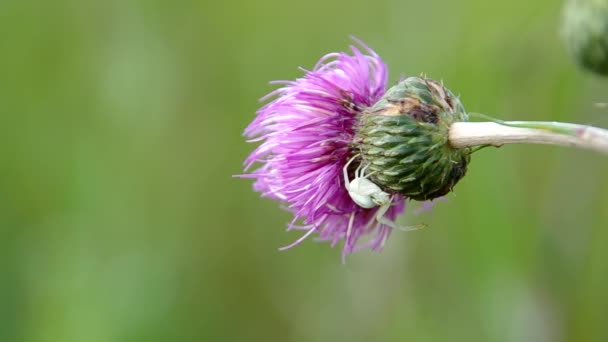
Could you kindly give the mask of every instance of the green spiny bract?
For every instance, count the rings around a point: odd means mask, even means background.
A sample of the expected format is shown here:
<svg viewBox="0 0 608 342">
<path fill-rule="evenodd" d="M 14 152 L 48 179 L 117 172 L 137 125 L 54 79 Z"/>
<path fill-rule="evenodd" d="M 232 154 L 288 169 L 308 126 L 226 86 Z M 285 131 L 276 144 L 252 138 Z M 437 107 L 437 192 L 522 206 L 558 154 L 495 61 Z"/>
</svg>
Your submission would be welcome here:
<svg viewBox="0 0 608 342">
<path fill-rule="evenodd" d="M 460 100 L 441 84 L 433 80 L 411 76 L 390 88 L 378 102 L 360 114 L 353 147 L 355 151 L 360 153 L 361 163 L 369 166 L 366 172 L 371 180 L 386 192 L 400 194 L 415 200 L 430 200 L 447 194 L 465 174 L 470 160 L 470 148 L 456 149 L 450 146 L 448 140 L 449 127 L 455 121 L 469 121 Z"/>
<path fill-rule="evenodd" d="M 589 70 L 601 75 L 608 76 L 608 0 L 568 0 L 564 8 L 563 33 L 567 47 L 570 53 L 580 65 Z"/>
</svg>

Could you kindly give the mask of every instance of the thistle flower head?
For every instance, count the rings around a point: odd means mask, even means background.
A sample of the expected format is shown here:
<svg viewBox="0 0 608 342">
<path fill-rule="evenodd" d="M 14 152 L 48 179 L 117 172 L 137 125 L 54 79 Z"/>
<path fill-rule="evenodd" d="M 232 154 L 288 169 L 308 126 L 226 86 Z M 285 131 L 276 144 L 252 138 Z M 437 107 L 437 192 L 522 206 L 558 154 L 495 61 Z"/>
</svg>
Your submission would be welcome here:
<svg viewBox="0 0 608 342">
<path fill-rule="evenodd" d="M 387 80 L 387 67 L 376 53 L 360 42 L 361 49 L 351 45 L 351 53 L 330 53 L 321 58 L 312 71 L 305 71 L 305 76 L 294 81 L 278 81 L 282 86 L 262 99 L 273 99 L 257 112 L 256 119 L 245 129 L 245 135 L 262 142 L 245 161 L 247 170 L 257 162 L 262 165 L 249 175 L 256 179 L 253 188 L 264 196 L 284 202 L 295 217 L 288 228 L 306 230 L 305 235 L 289 247 L 300 242 L 309 235 L 316 233 L 321 240 L 329 240 L 334 245 L 344 240 L 343 254 L 352 252 L 356 249 L 368 247 L 378 250 L 383 246 L 391 231 L 390 227 L 374 220 L 378 207 L 367 209 L 360 207 L 350 197 L 343 178 L 343 168 L 353 155 L 352 145 L 358 116 L 366 108 L 374 104 L 385 92 Z M 389 220 L 393 220 L 404 210 L 405 204 L 401 197 L 395 199 L 385 216 Z M 368 234 L 374 234 L 373 239 L 358 245 L 360 238 Z"/>
<path fill-rule="evenodd" d="M 324 56 L 311 71 L 304 70 L 304 76 L 294 81 L 276 81 L 282 86 L 262 99 L 270 101 L 257 112 L 257 116 L 245 131 L 245 135 L 260 144 L 245 161 L 246 171 L 258 164 L 258 168 L 243 176 L 255 179 L 254 190 L 283 203 L 295 215 L 288 228 L 306 231 L 302 237 L 284 249 L 294 246 L 312 234 L 335 245 L 344 240 L 343 256 L 362 248 L 381 249 L 392 230 L 401 227 L 395 224 L 396 217 L 404 211 L 406 198 L 425 200 L 441 196 L 448 192 L 465 173 L 469 152 L 459 153 L 447 146 L 447 127 L 451 122 L 467 120 L 462 105 L 449 91 L 434 81 L 410 78 L 398 84 L 386 93 L 387 67 L 377 54 L 358 40 L 360 47 L 351 46 L 350 53 L 331 53 Z M 409 182 L 410 177 L 422 177 L 422 182 Z"/>
<path fill-rule="evenodd" d="M 568 0 L 564 8 L 563 28 L 563 32 L 567 47 L 570 53 L 581 66 L 591 71 L 601 75 L 608 76 L 608 0 Z"/>
</svg>

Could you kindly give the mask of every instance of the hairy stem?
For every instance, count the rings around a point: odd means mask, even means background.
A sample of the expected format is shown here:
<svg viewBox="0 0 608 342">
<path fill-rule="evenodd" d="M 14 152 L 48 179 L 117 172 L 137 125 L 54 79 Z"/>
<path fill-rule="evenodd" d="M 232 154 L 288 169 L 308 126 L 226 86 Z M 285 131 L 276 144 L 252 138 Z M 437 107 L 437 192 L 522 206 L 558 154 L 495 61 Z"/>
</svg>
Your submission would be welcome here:
<svg viewBox="0 0 608 342">
<path fill-rule="evenodd" d="M 485 145 L 500 146 L 505 144 L 524 143 L 570 146 L 597 151 L 608 155 L 608 130 L 590 126 L 568 123 L 533 121 L 500 121 L 500 123 L 494 122 L 456 122 L 451 125 L 449 133 L 449 143 L 456 148 L 472 147 Z"/>
</svg>

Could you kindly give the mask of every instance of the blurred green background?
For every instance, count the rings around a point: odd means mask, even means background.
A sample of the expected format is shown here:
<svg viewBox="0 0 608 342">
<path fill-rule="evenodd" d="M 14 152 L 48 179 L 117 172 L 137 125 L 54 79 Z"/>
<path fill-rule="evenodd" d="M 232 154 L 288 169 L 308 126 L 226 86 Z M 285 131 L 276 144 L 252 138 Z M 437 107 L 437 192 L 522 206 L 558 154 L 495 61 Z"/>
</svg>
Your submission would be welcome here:
<svg viewBox="0 0 608 342">
<path fill-rule="evenodd" d="M 284 253 L 276 249 L 299 238 L 298 232 L 284 232 L 291 215 L 251 190 L 251 180 L 231 178 L 242 171 L 241 162 L 254 147 L 240 135 L 260 105 L 258 99 L 274 88 L 267 81 L 300 77 L 299 65 L 310 69 L 325 52 L 347 50 L 351 33 L 369 44 L 388 62 L 393 83 L 403 74 L 424 74 L 441 80 L 462 99 L 468 111 L 482 112 L 505 119 L 556 120 L 608 126 L 608 110 L 595 104 L 608 102 L 608 81 L 582 72 L 571 62 L 559 37 L 560 3 L 548 0 L 476 1 L 225 1 L 30 1 L 2 0 L 0 12 L 0 341 L 608 341 L 608 176 L 608 159 L 597 153 L 548 146 L 507 146 L 475 153 L 467 177 L 431 213 L 404 215 L 402 222 L 427 222 L 429 230 L 393 233 L 383 253 L 360 252 L 341 265 L 340 249 L 310 240 Z"/>
</svg>

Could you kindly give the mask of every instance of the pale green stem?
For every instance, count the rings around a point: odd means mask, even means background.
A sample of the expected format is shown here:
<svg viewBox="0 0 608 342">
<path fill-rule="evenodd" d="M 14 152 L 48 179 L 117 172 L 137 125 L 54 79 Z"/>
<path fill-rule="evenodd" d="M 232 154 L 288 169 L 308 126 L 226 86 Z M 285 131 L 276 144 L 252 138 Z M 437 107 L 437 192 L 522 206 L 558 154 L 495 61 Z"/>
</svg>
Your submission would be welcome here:
<svg viewBox="0 0 608 342">
<path fill-rule="evenodd" d="M 489 145 L 496 146 L 519 143 L 544 144 L 578 147 L 578 148 L 594 150 L 608 155 L 608 130 L 591 126 L 577 124 L 556 122 L 528 121 L 511 121 L 491 120 L 495 122 L 456 122 L 450 127 L 449 138 L 450 145 L 456 148 L 460 148 Z"/>
</svg>

